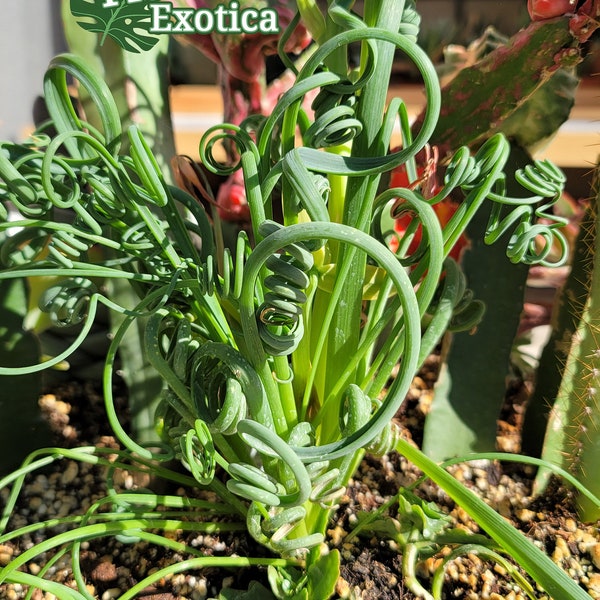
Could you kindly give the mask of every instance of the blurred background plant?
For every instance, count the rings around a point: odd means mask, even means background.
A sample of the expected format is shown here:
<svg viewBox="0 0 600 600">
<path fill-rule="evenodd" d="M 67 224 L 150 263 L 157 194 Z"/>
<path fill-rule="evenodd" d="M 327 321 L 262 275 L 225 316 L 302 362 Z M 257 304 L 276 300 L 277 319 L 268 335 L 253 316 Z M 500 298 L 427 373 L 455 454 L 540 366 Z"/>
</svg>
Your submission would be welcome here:
<svg viewBox="0 0 600 600">
<path fill-rule="evenodd" d="M 600 169 L 596 166 L 594 194 L 590 201 L 582 222 L 573 257 L 571 272 L 561 290 L 556 304 L 552 331 L 548 342 L 543 351 L 537 371 L 536 385 L 528 405 L 523 431 L 523 451 L 559 466 L 572 473 L 591 491 L 597 495 L 600 491 L 598 476 L 600 453 L 600 403 L 598 399 L 600 366 L 599 362 L 600 316 L 598 310 L 600 295 L 599 235 Z M 577 495 L 578 512 L 582 521 L 591 522 L 600 520 L 600 508 L 582 495 Z M 546 467 L 537 472 L 536 493 L 544 492 L 552 471 Z"/>
</svg>

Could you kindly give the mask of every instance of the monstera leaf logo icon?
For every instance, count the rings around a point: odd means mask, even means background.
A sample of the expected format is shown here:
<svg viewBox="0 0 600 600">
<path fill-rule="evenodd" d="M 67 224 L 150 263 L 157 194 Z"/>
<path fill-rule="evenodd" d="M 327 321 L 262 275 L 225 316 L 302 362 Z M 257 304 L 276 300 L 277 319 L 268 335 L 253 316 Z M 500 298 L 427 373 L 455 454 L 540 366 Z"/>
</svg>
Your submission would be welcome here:
<svg viewBox="0 0 600 600">
<path fill-rule="evenodd" d="M 114 0 L 71 0 L 70 5 L 71 12 L 81 27 L 91 32 L 101 35 L 100 44 L 104 43 L 107 37 L 111 38 L 124 49 L 131 52 L 138 53 L 149 50 L 156 44 L 159 38 L 150 33 L 152 22 L 150 8 L 151 0 L 122 0 L 118 2 Z"/>
</svg>

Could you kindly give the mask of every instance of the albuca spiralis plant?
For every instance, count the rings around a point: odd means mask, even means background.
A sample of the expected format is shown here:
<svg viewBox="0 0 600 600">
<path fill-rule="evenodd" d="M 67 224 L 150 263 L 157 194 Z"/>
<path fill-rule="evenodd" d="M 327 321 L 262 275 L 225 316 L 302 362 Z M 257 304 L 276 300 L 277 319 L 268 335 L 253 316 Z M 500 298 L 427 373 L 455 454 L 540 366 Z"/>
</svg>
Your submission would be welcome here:
<svg viewBox="0 0 600 600">
<path fill-rule="evenodd" d="M 191 558 L 155 572 L 120 597 L 127 600 L 165 574 L 214 565 L 269 565 L 273 592 L 279 597 L 322 599 L 332 595 L 340 554 L 323 546 L 328 520 L 364 452 L 399 451 L 437 483 L 483 527 L 501 551 L 508 553 L 555 599 L 583 599 L 589 596 L 542 552 L 488 506 L 400 436 L 393 420 L 415 372 L 459 312 L 464 315 L 470 301 L 461 271 L 448 253 L 482 205 L 491 205 L 487 234 L 514 225 L 507 252 L 531 263 L 544 258 L 549 244 L 562 239 L 550 210 L 564 179 L 548 162 L 537 162 L 516 173 L 517 182 L 530 194 L 517 199 L 507 195 L 504 171 L 510 147 L 502 135 L 494 135 L 473 155 L 463 147 L 447 161 L 443 186 L 427 201 L 417 185 L 380 190 L 381 175 L 403 164 L 412 182 L 417 180 L 415 157 L 432 135 L 441 107 L 436 72 L 416 42 L 419 18 L 411 1 L 365 0 L 363 18 L 349 11 L 351 3 L 331 1 L 324 12 L 311 0 L 301 1 L 291 27 L 301 18 L 318 44 L 269 116 L 212 128 L 199 143 L 203 164 L 223 175 L 241 168 L 251 219 L 251 234 L 240 233 L 234 251 L 222 250 L 209 215 L 189 194 L 166 183 L 149 146 L 135 124 L 123 131 L 109 87 L 80 58 L 67 54 L 52 59 L 43 86 L 55 134 L 50 138 L 43 127 L 24 143 L 0 145 L 2 280 L 54 277 L 39 303 L 57 325 L 81 324 L 76 342 L 42 364 L 0 368 L 0 375 L 35 373 L 61 362 L 84 340 L 101 304 L 123 316 L 107 353 L 103 384 L 107 415 L 123 450 L 90 447 L 68 450 L 50 448 L 33 453 L 20 468 L 0 482 L 12 488 L 2 517 L 0 543 L 59 521 L 5 531 L 26 474 L 63 457 L 119 468 L 137 469 L 171 481 L 216 491 L 220 504 L 148 492 L 120 493 L 113 489 L 83 515 L 61 520 L 72 527 L 21 553 L 0 571 L 0 581 L 24 584 L 70 599 L 91 598 L 78 563 L 81 541 L 113 534 L 147 541 L 190 554 Z M 138 319 L 146 319 L 143 354 L 165 383 L 155 422 L 162 441 L 148 446 L 125 432 L 113 403 L 112 384 L 119 344 Z M 278 558 L 203 557 L 191 546 L 155 534 L 155 530 L 233 531 L 243 527 Z M 402 99 L 385 103 L 393 56 L 398 49 L 414 62 L 424 78 L 428 111 L 413 138 Z M 70 552 L 78 588 L 71 589 L 20 569 L 40 553 L 55 550 L 56 558 Z M 79 81 L 97 108 L 102 127 L 91 127 L 75 112 L 68 94 L 67 76 Z M 103 292 L 110 280 L 128 281 L 140 301 L 124 307 Z M 442 230 L 433 208 L 453 191 L 464 198 Z M 212 153 L 219 143 L 234 145 L 240 160 L 234 167 L 221 165 Z M 401 235 L 388 228 L 389 217 L 408 212 L 414 219 Z M 348 45 L 361 44 L 359 68 L 348 67 Z M 402 134 L 402 149 L 390 153 L 390 138 L 397 124 Z M 176 457 L 190 473 L 185 476 L 167 466 Z M 418 226 L 422 226 L 421 243 L 407 251 Z M 306 95 L 315 95 L 310 113 L 301 108 Z M 421 597 L 432 597 L 411 579 L 410 584 Z M 499 221 L 500 211 L 508 206 L 512 213 Z M 225 513 L 228 522 L 211 522 Z M 19 214 L 9 222 L 9 209 Z"/>
</svg>

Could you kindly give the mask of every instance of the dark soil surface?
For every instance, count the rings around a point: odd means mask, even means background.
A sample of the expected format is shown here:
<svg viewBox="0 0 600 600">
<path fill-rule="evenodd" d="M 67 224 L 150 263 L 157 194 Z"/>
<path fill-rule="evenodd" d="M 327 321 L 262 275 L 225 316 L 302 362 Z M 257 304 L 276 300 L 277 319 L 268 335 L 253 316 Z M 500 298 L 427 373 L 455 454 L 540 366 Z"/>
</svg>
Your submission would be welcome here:
<svg viewBox="0 0 600 600">
<path fill-rule="evenodd" d="M 481 461 L 451 468 L 454 475 L 536 543 L 594 598 L 600 599 L 600 536 L 597 524 L 585 525 L 577 520 L 569 490 L 554 481 L 542 497 L 531 497 L 533 469 L 524 466 Z M 369 600 L 412 600 L 418 597 L 408 588 L 403 570 L 402 548 L 394 541 L 372 532 L 348 539 L 361 512 L 373 513 L 397 494 L 399 490 L 416 483 L 421 473 L 395 452 L 381 458 L 367 456 L 343 497 L 328 531 L 328 545 L 340 551 L 342 562 L 336 597 Z M 106 469 L 64 459 L 29 477 L 9 525 L 9 530 L 49 517 L 83 513 L 93 501 L 106 495 Z M 83 543 L 80 562 L 89 594 L 99 600 L 112 600 L 153 571 L 189 557 L 145 542 L 126 544 L 112 537 Z M 57 446 L 72 447 L 91 444 L 117 448 L 104 415 L 104 406 L 98 390 L 89 385 L 70 383 L 41 398 L 40 404 L 54 432 Z M 527 596 L 506 571 L 504 567 L 469 552 L 448 563 L 443 586 L 442 598 L 526 600 Z M 266 569 L 258 567 L 233 570 L 212 567 L 166 577 L 136 597 L 145 600 L 201 600 L 218 597 L 223 588 L 246 589 L 253 579 L 268 587 Z M 172 536 L 200 550 L 205 556 L 269 556 L 269 552 L 240 531 L 222 533 L 174 532 Z M 429 408 L 438 360 L 433 355 L 415 381 L 398 417 L 406 437 L 420 443 L 423 418 Z M 506 402 L 498 430 L 498 449 L 513 452 L 519 450 L 519 427 L 527 392 L 526 384 L 516 381 Z M 469 532 L 480 533 L 478 526 L 436 486 L 425 480 L 412 490 L 424 501 L 431 501 L 452 518 L 452 525 Z M 43 530 L 0 545 L 0 567 L 51 532 Z M 451 549 L 439 547 L 437 553 L 418 561 L 415 575 L 419 585 L 430 590 L 432 574 Z M 152 485 L 148 478 L 117 469 L 113 482 L 116 489 L 128 490 Z M 53 565 L 48 577 L 73 585 L 71 564 L 66 556 Z M 0 599 L 17 600 L 25 597 L 27 586 L 0 584 Z M 172 488 L 160 491 L 172 494 L 208 497 L 197 490 Z M 26 567 L 36 575 L 49 557 L 41 556 Z M 397 500 L 383 514 L 392 519 L 399 518 Z M 37 591 L 33 600 L 51 600 L 54 596 Z M 123 397 L 116 401 L 125 415 L 126 403 Z M 536 589 L 535 598 L 548 598 L 542 590 Z M 7 491 L 0 491 L 0 503 L 6 502 Z"/>
</svg>

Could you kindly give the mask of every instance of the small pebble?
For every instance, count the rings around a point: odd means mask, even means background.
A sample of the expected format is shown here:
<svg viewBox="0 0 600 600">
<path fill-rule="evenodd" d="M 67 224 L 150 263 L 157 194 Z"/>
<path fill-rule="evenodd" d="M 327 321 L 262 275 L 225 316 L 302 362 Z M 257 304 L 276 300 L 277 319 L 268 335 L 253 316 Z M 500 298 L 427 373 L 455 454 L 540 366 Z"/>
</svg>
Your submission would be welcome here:
<svg viewBox="0 0 600 600">
<path fill-rule="evenodd" d="M 524 523 L 529 523 L 533 521 L 536 515 L 537 514 L 533 511 L 525 508 L 517 511 L 516 510 L 516 515 L 519 520 Z"/>
<path fill-rule="evenodd" d="M 336 547 L 340 545 L 343 538 L 347 533 L 342 527 L 338 525 L 333 529 L 328 530 L 328 534 L 331 540 L 332 546 Z"/>
<path fill-rule="evenodd" d="M 350 585 L 346 580 L 341 577 L 338 577 L 336 584 L 335 590 L 337 594 L 341 599 L 345 599 L 349 597 L 351 592 Z"/>
<path fill-rule="evenodd" d="M 93 569 L 90 576 L 93 581 L 104 582 L 108 582 L 117 580 L 117 570 L 115 566 L 110 559 L 106 560 L 106 559 L 100 561 Z"/>
<path fill-rule="evenodd" d="M 79 472 L 78 464 L 74 461 L 70 461 L 67 465 L 66 469 L 63 472 L 61 476 L 61 482 L 63 485 L 67 485 L 73 482 L 76 478 Z"/>
<path fill-rule="evenodd" d="M 28 493 L 35 495 L 42 495 L 48 488 L 48 481 L 46 477 L 42 475 L 37 477 L 28 489 Z"/>
<path fill-rule="evenodd" d="M 486 582 L 484 582 L 482 586 L 481 593 L 481 599 L 485 600 L 489 600 L 490 597 L 492 592 L 492 587 L 490 583 Z"/>
<path fill-rule="evenodd" d="M 14 552 L 13 548 L 9 546 L 4 545 L 0 545 L 0 566 L 6 566 L 12 559 Z"/>
<path fill-rule="evenodd" d="M 207 597 L 208 593 L 208 589 L 207 582 L 205 578 L 201 578 L 197 583 L 196 588 L 192 594 L 192 600 L 203 600 Z"/>
<path fill-rule="evenodd" d="M 37 511 L 40 506 L 41 506 L 42 502 L 42 498 L 38 496 L 34 496 L 29 499 L 29 508 L 34 511 Z"/>
<path fill-rule="evenodd" d="M 509 518 L 511 515 L 511 506 L 510 501 L 508 497 L 504 496 L 498 503 L 496 509 L 499 514 L 504 517 Z"/>
<path fill-rule="evenodd" d="M 481 491 L 484 492 L 488 490 L 489 488 L 489 484 L 487 480 L 488 479 L 481 478 L 477 478 L 476 483 L 477 488 Z"/>
<path fill-rule="evenodd" d="M 455 564 L 453 563 L 448 566 L 447 570 L 447 574 L 452 580 L 457 581 L 459 578 L 459 573 L 457 568 Z"/>
<path fill-rule="evenodd" d="M 589 584 L 590 590 L 595 592 L 600 595 L 600 573 L 596 573 L 591 576 L 589 580 Z"/>
<path fill-rule="evenodd" d="M 590 552 L 592 560 L 592 561 L 596 568 L 600 570 L 600 543 L 596 543 L 591 547 Z"/>
<path fill-rule="evenodd" d="M 561 537 L 556 537 L 556 546 L 552 556 L 554 562 L 559 563 L 571 557 L 571 553 L 565 540 Z"/>
<path fill-rule="evenodd" d="M 567 518 L 565 521 L 564 528 L 567 532 L 573 533 L 577 531 L 577 524 L 575 520 L 571 518 Z"/>
</svg>

